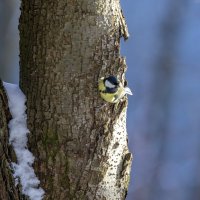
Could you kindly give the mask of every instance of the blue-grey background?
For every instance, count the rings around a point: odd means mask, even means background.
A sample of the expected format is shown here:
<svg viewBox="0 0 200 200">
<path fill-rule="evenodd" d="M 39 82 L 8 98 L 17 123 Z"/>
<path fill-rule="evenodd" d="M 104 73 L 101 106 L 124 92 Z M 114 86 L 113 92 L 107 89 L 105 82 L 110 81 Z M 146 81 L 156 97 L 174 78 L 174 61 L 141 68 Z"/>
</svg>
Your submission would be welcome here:
<svg viewBox="0 0 200 200">
<path fill-rule="evenodd" d="M 200 158 L 200 0 L 122 0 L 121 2 L 130 32 L 130 39 L 124 43 L 122 40 L 121 54 L 126 56 L 128 66 L 127 77 L 129 85 L 134 92 L 134 96 L 129 97 L 128 118 L 129 147 L 132 152 L 134 157 L 132 171 L 131 182 L 127 199 L 130 200 L 200 200 Z M 0 0 L 0 77 L 6 81 L 18 83 L 18 34 L 17 27 L 19 12 L 19 4 L 18 0 Z"/>
</svg>

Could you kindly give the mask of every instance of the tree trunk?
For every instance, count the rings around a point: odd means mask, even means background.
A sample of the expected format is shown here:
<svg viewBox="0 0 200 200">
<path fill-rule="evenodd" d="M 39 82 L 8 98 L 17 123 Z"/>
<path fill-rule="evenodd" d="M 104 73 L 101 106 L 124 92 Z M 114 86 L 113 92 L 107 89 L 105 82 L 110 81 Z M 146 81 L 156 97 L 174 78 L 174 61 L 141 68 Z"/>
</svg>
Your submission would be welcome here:
<svg viewBox="0 0 200 200">
<path fill-rule="evenodd" d="M 98 78 L 112 74 L 117 76 L 120 80 L 124 81 L 124 73 L 126 69 L 125 60 L 120 57 L 119 46 L 121 36 L 128 37 L 126 25 L 121 10 L 119 1 L 115 0 L 106 1 L 100 0 L 80 0 L 76 1 L 66 0 L 43 1 L 39 0 L 32 1 L 22 0 L 20 23 L 20 86 L 27 97 L 28 127 L 31 133 L 29 137 L 29 148 L 36 158 L 34 167 L 35 171 L 41 182 L 41 186 L 45 191 L 45 199 L 76 199 L 80 200 L 89 199 L 107 199 L 112 200 L 125 199 L 129 180 L 131 156 L 127 146 L 126 115 L 127 99 L 117 105 L 109 104 L 100 109 L 104 102 L 99 96 L 97 88 Z"/>
</svg>

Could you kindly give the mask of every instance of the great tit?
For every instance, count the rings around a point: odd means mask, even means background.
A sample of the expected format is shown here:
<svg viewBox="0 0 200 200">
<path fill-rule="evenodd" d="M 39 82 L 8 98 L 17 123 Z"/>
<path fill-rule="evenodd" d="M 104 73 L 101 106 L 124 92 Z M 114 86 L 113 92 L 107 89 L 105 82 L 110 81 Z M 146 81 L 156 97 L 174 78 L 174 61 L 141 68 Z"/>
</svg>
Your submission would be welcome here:
<svg viewBox="0 0 200 200">
<path fill-rule="evenodd" d="M 122 83 L 114 76 L 110 75 L 110 76 L 106 78 L 104 77 L 101 78 L 98 83 L 98 87 L 100 94 L 101 97 L 106 101 L 111 103 L 115 103 L 119 102 L 119 100 L 123 98 L 123 96 L 127 94 L 132 95 L 131 89 L 127 87 L 122 85 Z"/>
</svg>

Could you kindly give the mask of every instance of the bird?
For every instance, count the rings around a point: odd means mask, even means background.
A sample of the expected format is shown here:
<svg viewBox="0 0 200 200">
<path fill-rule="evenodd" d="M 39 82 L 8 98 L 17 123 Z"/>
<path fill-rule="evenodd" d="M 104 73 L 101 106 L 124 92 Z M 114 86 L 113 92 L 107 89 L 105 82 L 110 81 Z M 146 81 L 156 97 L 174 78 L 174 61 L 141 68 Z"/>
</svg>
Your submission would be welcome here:
<svg viewBox="0 0 200 200">
<path fill-rule="evenodd" d="M 112 103 L 116 103 L 120 101 L 126 94 L 133 95 L 133 94 L 130 89 L 126 86 L 122 86 L 124 85 L 115 77 L 116 76 L 110 75 L 109 76 L 105 78 L 105 77 L 100 78 L 98 84 L 98 89 L 100 93 L 101 98 L 105 100 L 107 102 Z"/>
</svg>

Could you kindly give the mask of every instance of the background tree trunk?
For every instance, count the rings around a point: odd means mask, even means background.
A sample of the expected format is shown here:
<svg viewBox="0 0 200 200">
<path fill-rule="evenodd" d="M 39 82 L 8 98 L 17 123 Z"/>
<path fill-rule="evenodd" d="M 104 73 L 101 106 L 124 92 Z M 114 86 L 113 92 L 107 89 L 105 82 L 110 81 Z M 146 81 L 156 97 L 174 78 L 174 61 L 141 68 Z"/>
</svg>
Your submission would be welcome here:
<svg viewBox="0 0 200 200">
<path fill-rule="evenodd" d="M 131 157 L 127 147 L 126 116 L 127 101 L 122 102 L 118 105 L 108 105 L 103 108 L 99 109 L 104 102 L 99 96 L 97 89 L 97 82 L 100 77 L 112 74 L 117 75 L 123 82 L 126 65 L 124 59 L 120 57 L 119 50 L 120 36 L 128 37 L 125 22 L 121 12 L 119 1 L 113 0 L 109 1 L 101 0 L 82 0 L 76 1 L 66 0 L 44 1 L 37 0 L 33 2 L 22 0 L 20 23 L 20 63 L 21 67 L 20 80 L 20 86 L 27 97 L 28 127 L 31 132 L 29 140 L 29 148 L 36 158 L 34 168 L 46 193 L 46 199 L 77 199 L 81 200 L 88 199 L 125 199 L 129 180 Z"/>
</svg>

